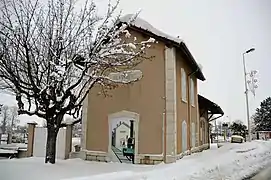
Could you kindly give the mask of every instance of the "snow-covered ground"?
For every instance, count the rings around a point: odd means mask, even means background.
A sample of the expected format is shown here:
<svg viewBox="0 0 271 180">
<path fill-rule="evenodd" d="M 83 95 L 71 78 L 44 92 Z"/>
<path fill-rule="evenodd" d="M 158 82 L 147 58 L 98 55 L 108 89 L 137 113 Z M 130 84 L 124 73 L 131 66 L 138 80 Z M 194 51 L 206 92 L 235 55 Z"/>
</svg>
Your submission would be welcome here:
<svg viewBox="0 0 271 180">
<path fill-rule="evenodd" d="M 0 148 L 15 148 L 26 149 L 27 148 L 27 144 L 19 143 L 14 143 L 10 144 L 0 144 Z"/>
<path fill-rule="evenodd" d="M 27 145 L 28 144 L 14 143 L 12 144 L 0 144 L 0 157 L 2 153 L 3 154 L 10 154 L 17 153 L 17 150 L 20 149 L 25 149 L 26 151 Z"/>
<path fill-rule="evenodd" d="M 0 160 L 0 179 L 17 180 L 17 179 L 24 180 L 33 180 L 37 179 L 42 180 L 99 180 L 128 180 L 197 180 L 204 180 L 208 179 L 215 180 L 225 179 L 230 180 L 239 180 L 254 173 L 266 165 L 271 162 L 271 141 L 252 141 L 254 142 L 239 144 L 225 144 L 222 148 L 217 148 L 213 144 L 211 149 L 206 151 L 188 156 L 172 164 L 162 164 L 154 166 L 107 163 L 103 163 L 84 161 L 78 159 L 66 160 L 58 160 L 56 165 L 43 164 L 43 158 L 11 159 L 13 160 Z"/>
<path fill-rule="evenodd" d="M 10 150 L 0 149 L 0 155 L 3 154 L 11 154 L 16 153 L 18 152 L 14 150 Z"/>
</svg>

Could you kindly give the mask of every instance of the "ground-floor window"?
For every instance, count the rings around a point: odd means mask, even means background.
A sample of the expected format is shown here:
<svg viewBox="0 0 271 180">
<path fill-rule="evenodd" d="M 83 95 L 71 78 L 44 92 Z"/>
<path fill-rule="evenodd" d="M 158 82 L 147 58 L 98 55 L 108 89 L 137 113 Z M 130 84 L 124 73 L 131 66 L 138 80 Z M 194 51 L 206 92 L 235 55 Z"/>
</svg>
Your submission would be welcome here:
<svg viewBox="0 0 271 180">
<path fill-rule="evenodd" d="M 191 130 L 192 134 L 191 132 L 192 138 L 191 136 L 192 140 L 192 147 L 195 147 L 196 145 L 196 133 L 195 124 L 196 123 L 192 122 Z"/>
<path fill-rule="evenodd" d="M 182 125 L 182 150 L 183 152 L 187 150 L 187 125 L 185 120 L 183 120 Z"/>
<path fill-rule="evenodd" d="M 206 142 L 206 126 L 204 120 L 201 120 L 200 123 L 200 135 L 201 139 L 200 137 L 201 141 L 201 144 L 205 144 Z"/>
<path fill-rule="evenodd" d="M 203 143 L 205 144 L 207 143 L 206 139 L 207 139 L 206 135 L 207 137 L 207 131 L 206 133 L 207 130 L 205 121 L 201 121 L 203 122 Z"/>
<path fill-rule="evenodd" d="M 202 127 L 200 127 L 200 145 L 204 144 L 203 143 L 203 136 L 202 138 L 203 134 Z"/>
</svg>

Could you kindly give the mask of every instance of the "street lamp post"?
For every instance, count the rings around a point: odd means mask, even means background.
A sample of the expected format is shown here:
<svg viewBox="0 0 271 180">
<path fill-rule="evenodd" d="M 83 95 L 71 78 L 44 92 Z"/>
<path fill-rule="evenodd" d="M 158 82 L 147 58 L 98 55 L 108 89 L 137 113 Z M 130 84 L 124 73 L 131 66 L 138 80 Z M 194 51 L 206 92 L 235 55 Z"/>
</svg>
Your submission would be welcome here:
<svg viewBox="0 0 271 180">
<path fill-rule="evenodd" d="M 247 78 L 246 76 L 247 76 L 245 61 L 245 54 L 247 54 L 255 50 L 255 48 L 252 48 L 243 53 L 243 61 L 244 75 L 245 85 L 245 89 L 246 105 L 247 116 L 248 128 L 248 139 L 250 143 L 251 140 L 251 133 L 250 120 L 249 109 L 248 94 Z"/>
</svg>

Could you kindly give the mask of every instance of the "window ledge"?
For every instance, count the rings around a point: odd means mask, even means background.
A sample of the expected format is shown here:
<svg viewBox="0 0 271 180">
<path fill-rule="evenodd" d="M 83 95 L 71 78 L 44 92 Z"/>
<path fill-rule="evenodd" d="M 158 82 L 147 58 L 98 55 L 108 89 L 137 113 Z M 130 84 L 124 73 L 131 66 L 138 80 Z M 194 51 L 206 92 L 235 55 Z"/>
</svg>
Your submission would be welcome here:
<svg viewBox="0 0 271 180">
<path fill-rule="evenodd" d="M 182 102 L 184 103 L 188 103 L 187 100 L 185 100 L 181 99 Z"/>
</svg>

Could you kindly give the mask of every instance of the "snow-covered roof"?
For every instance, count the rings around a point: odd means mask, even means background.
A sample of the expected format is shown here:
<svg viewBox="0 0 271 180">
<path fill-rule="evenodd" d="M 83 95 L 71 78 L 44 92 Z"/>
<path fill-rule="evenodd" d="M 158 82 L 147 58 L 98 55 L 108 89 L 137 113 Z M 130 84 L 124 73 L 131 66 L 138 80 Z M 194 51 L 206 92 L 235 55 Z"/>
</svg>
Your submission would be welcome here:
<svg viewBox="0 0 271 180">
<path fill-rule="evenodd" d="M 219 114 L 223 116 L 224 114 L 224 113 L 221 107 L 215 103 L 203 96 L 198 94 L 198 98 L 199 108 L 202 109 L 200 108 L 205 108 L 210 111 L 211 111 L 212 114 Z"/>
<path fill-rule="evenodd" d="M 162 37 L 175 42 L 179 44 L 183 42 L 183 40 L 179 38 L 175 37 L 173 37 L 157 29 L 151 25 L 151 24 L 144 20 L 138 17 L 131 23 L 134 26 L 147 31 L 152 33 L 160 37 Z M 132 19 L 134 15 L 132 14 L 128 14 L 120 18 L 120 21 L 123 22 L 127 22 L 127 23 Z"/>
<path fill-rule="evenodd" d="M 64 125 L 65 128 L 65 125 L 73 125 L 80 122 L 79 119 L 80 121 L 80 116 L 79 118 L 75 118 L 72 116 L 68 114 L 65 114 L 64 116 L 61 124 Z"/>
<path fill-rule="evenodd" d="M 32 120 L 30 120 L 26 123 L 29 124 L 37 124 L 36 121 Z"/>
<path fill-rule="evenodd" d="M 231 138 L 238 138 L 245 139 L 241 136 L 239 135 L 232 135 Z"/>
<path fill-rule="evenodd" d="M 73 118 L 73 116 L 66 114 L 65 114 L 63 118 L 62 124 L 63 122 L 64 124 L 69 125 L 74 124 L 72 123 L 76 120 Z"/>
<path fill-rule="evenodd" d="M 131 128 L 130 127 L 127 123 L 123 122 L 120 123 L 122 124 L 118 124 L 114 129 L 115 131 L 117 129 L 122 125 L 126 126 L 127 128 Z"/>
<path fill-rule="evenodd" d="M 192 68 L 196 73 L 194 74 L 198 77 L 197 78 L 203 81 L 205 80 L 205 78 L 202 72 L 202 66 L 197 63 L 188 49 L 186 45 L 183 40 L 177 37 L 173 37 L 157 29 L 151 25 L 151 24 L 144 20 L 138 17 L 137 16 L 134 20 L 135 15 L 133 14 L 128 14 L 120 18 L 120 23 L 130 23 L 130 26 L 142 30 L 155 36 L 163 40 L 164 41 L 170 42 L 175 46 L 182 49 L 188 57 L 188 62 Z"/>
</svg>

